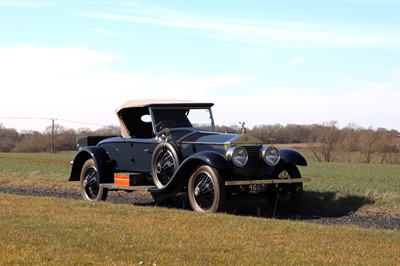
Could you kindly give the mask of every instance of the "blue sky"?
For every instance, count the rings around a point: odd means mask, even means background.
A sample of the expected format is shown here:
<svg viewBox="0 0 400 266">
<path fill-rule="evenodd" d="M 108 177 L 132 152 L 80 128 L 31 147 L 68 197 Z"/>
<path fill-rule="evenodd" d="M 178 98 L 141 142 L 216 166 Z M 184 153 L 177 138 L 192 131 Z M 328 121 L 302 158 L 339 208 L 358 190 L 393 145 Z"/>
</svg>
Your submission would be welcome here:
<svg viewBox="0 0 400 266">
<path fill-rule="evenodd" d="M 99 125 L 118 124 L 114 111 L 116 107 L 130 99 L 167 98 L 211 102 L 215 102 L 214 113 L 216 124 L 230 125 L 244 120 L 249 127 L 259 124 L 311 124 L 337 120 L 341 128 L 352 122 L 362 127 L 384 128 L 400 130 L 400 124 L 398 103 L 400 99 L 400 1 L 388 0 L 258 1 L 74 1 L 70 0 L 38 1 L 0 0 L 0 82 L 1 96 L 0 117 L 57 118 L 58 123 L 68 128 L 95 127 L 66 121 L 76 121 Z M 0 118 L 2 126 L 43 131 L 50 123 L 49 119 L 21 120 Z"/>
</svg>

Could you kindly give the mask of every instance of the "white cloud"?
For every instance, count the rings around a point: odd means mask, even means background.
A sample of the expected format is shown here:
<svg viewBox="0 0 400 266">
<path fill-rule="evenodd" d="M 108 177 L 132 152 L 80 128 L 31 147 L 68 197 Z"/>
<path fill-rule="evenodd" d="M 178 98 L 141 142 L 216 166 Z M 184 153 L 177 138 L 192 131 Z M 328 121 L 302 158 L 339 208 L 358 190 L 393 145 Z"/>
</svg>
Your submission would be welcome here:
<svg viewBox="0 0 400 266">
<path fill-rule="evenodd" d="M 53 7 L 54 5 L 54 3 L 39 1 L 24 1 L 15 0 L 11 1 L 0 1 L 0 8 L 36 8 L 49 7 Z"/>
<path fill-rule="evenodd" d="M 359 89 L 353 90 L 351 86 L 345 90 L 335 90 L 329 91 L 318 88 L 276 88 L 273 90 L 262 94 L 237 97 L 233 95 L 228 99 L 219 99 L 216 109 L 219 113 L 224 113 L 224 110 L 230 109 L 229 116 L 221 117 L 216 121 L 225 124 L 237 124 L 238 121 L 245 121 L 249 127 L 259 124 L 312 124 L 335 120 L 343 127 L 352 122 L 366 128 L 371 126 L 375 128 L 381 127 L 400 130 L 400 123 L 398 119 L 399 114 L 398 107 L 398 99 L 400 99 L 400 92 L 393 83 L 384 83 L 374 82 L 369 84 L 352 84 L 356 87 L 363 87 L 362 91 Z"/>
<path fill-rule="evenodd" d="M 122 35 L 122 34 L 118 32 L 105 29 L 97 28 L 88 28 L 87 31 L 96 33 L 107 36 L 112 36 L 117 37 Z"/>
<path fill-rule="evenodd" d="M 305 57 L 299 56 L 295 57 L 289 62 L 290 67 L 291 66 L 293 66 L 301 64 L 305 61 Z"/>
<path fill-rule="evenodd" d="M 94 72 L 98 71 L 117 58 L 115 56 L 80 48 L 48 48 L 29 46 L 30 47 L 8 48 L 0 48 L 0 72 L 2 76 L 0 83 L 2 103 L 0 107 L 0 112 L 3 116 L 16 117 L 35 117 L 60 118 L 78 120 L 82 117 L 82 113 L 77 114 L 75 110 L 82 102 L 91 99 L 96 93 L 97 88 L 81 81 L 85 80 Z M 17 122 L 18 129 L 25 128 L 33 128 L 37 130 L 44 129 L 34 127 L 34 124 L 41 124 L 40 121 L 31 120 L 33 121 L 0 121 L 7 126 L 12 122 Z"/>
<path fill-rule="evenodd" d="M 33 77 L 46 77 L 50 78 L 55 75 L 61 74 L 63 75 L 81 72 L 100 65 L 104 65 L 113 61 L 117 58 L 116 56 L 102 53 L 87 49 L 74 47 L 70 48 L 47 48 L 32 46 L 26 46 L 28 47 L 6 48 L 0 48 L 0 58 L 2 59 L 0 63 L 0 69 L 1 73 L 7 76 L 19 73 Z"/>
<path fill-rule="evenodd" d="M 366 5 L 400 5 L 400 2 L 397 0 L 338 0 L 336 1 L 347 3 L 352 3 Z"/>
<path fill-rule="evenodd" d="M 91 18 L 149 24 L 164 27 L 184 29 L 190 29 L 192 34 L 198 34 L 212 38 L 224 39 L 264 45 L 317 45 L 351 47 L 372 47 L 397 49 L 400 45 L 400 39 L 397 33 L 398 29 L 383 29 L 375 26 L 367 25 L 364 27 L 357 27 L 349 25 L 339 25 L 323 24 L 317 21 L 306 23 L 296 21 L 288 22 L 281 21 L 226 19 L 224 18 L 203 16 L 157 7 L 139 4 L 129 4 L 125 7 L 113 13 L 80 13 L 75 15 Z"/>
<path fill-rule="evenodd" d="M 126 73 L 112 71 L 108 65 L 118 57 L 91 50 L 78 48 L 67 48 L 49 49 L 41 47 L 22 47 L 18 48 L 0 48 L 0 57 L 7 60 L 0 60 L 0 70 L 3 76 L 0 80 L 1 96 L 0 115 L 8 117 L 32 117 L 55 118 L 105 125 L 118 123 L 114 112 L 115 108 L 128 100 L 150 98 L 177 98 L 215 103 L 214 113 L 217 124 L 236 124 L 240 121 L 245 121 L 250 128 L 256 124 L 311 124 L 334 120 L 338 120 L 342 127 L 352 122 L 364 127 L 380 127 L 400 129 L 398 102 L 400 98 L 399 82 L 395 80 L 388 82 L 357 83 L 348 78 L 343 82 L 338 81 L 336 88 L 327 89 L 300 87 L 280 87 L 256 91 L 254 81 L 248 77 L 226 73 L 212 76 L 194 76 L 183 73 L 156 73 L 152 72 Z M 51 121 L 0 120 L 7 127 L 13 127 L 19 130 L 26 129 L 43 130 Z M 82 127 L 82 125 L 68 125 L 67 127 Z"/>
<path fill-rule="evenodd" d="M 129 99 L 152 98 L 179 98 L 200 101 L 212 101 L 212 95 L 218 95 L 218 91 L 222 88 L 234 88 L 249 82 L 247 78 L 236 75 L 225 74 L 203 77 L 196 77 L 184 74 L 168 73 L 128 73 L 116 72 L 109 69 L 108 64 L 116 60 L 116 56 L 80 48 L 47 48 L 30 46 L 17 48 L 0 48 L 0 72 L 2 76 L 0 83 L 2 104 L 0 106 L 0 114 L 4 117 L 37 117 L 65 119 L 103 125 L 118 124 L 114 112 L 115 108 Z M 41 130 L 45 128 L 39 121 L 4 121 L 0 120 L 5 126 L 19 129 L 30 129 Z M 38 129 L 37 124 L 41 124 Z"/>
</svg>

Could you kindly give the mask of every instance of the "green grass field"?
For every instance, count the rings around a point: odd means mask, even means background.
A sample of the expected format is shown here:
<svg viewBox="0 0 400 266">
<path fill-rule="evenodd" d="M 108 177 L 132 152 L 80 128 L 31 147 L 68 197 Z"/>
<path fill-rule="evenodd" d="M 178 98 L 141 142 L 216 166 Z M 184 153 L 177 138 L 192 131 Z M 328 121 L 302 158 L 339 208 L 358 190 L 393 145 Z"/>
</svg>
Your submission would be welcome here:
<svg viewBox="0 0 400 266">
<path fill-rule="evenodd" d="M 352 226 L 328 226 L 302 222 L 238 216 L 225 214 L 204 215 L 185 210 L 117 204 L 104 202 L 92 204 L 82 201 L 41 197 L 32 197 L 0 194 L 0 265 L 29 264 L 44 264 L 157 265 L 198 265 L 217 264 L 261 265 L 325 264 L 400 265 L 400 231 L 363 229 Z M 331 208 L 335 210 L 359 210 L 369 212 L 383 212 L 400 216 L 400 190 L 399 165 L 379 165 L 324 163 L 312 163 L 307 167 L 299 168 L 303 175 L 313 179 L 305 185 L 305 197 L 303 205 L 320 211 Z M 73 153 L 55 154 L 36 154 L 0 153 L 0 185 L 47 186 L 68 187 L 77 185 L 67 181 Z"/>
<path fill-rule="evenodd" d="M 334 211 L 354 211 L 354 208 L 369 211 L 386 212 L 400 216 L 400 165 L 363 164 L 349 163 L 328 163 L 310 162 L 309 166 L 299 168 L 304 177 L 310 177 L 311 181 L 304 184 L 305 192 L 304 207 L 309 208 L 310 205 L 317 210 L 322 209 L 327 205 Z M 71 166 L 70 161 L 74 158 L 75 152 L 52 154 L 42 153 L 38 154 L 24 153 L 0 153 L 0 184 L 19 184 L 43 186 L 62 186 L 69 187 L 77 184 L 68 180 Z"/>
<path fill-rule="evenodd" d="M 311 182 L 305 184 L 305 193 L 318 195 L 326 200 L 330 199 L 333 204 L 332 208 L 353 208 L 359 206 L 366 211 L 382 212 L 400 215 L 400 165 L 365 164 L 343 163 L 321 163 L 311 162 L 309 166 L 300 168 L 304 176 L 311 178 Z M 326 203 L 315 198 L 313 204 L 324 204 Z"/>
</svg>

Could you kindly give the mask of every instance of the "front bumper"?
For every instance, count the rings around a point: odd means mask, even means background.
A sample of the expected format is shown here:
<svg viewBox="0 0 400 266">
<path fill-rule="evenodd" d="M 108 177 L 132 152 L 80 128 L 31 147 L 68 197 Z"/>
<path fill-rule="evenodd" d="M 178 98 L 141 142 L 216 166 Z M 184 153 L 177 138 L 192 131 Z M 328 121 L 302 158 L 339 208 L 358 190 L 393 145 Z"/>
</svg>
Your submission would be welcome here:
<svg viewBox="0 0 400 266">
<path fill-rule="evenodd" d="M 245 185 L 264 184 L 285 184 L 300 183 L 307 182 L 311 180 L 310 178 L 297 178 L 295 179 L 278 179 L 258 180 L 247 180 L 229 181 L 225 181 L 225 185 L 228 186 Z"/>
</svg>

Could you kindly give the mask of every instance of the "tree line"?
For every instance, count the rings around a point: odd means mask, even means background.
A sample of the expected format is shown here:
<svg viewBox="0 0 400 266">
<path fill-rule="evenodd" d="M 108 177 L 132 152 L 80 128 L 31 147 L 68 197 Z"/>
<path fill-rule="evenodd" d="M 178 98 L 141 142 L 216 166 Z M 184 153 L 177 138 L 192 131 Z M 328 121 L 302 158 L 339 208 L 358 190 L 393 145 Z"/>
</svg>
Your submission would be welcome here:
<svg viewBox="0 0 400 266">
<path fill-rule="evenodd" d="M 314 160 L 325 162 L 341 161 L 346 162 L 382 163 L 391 164 L 400 164 L 400 136 L 398 131 L 381 128 L 376 129 L 368 128 L 363 128 L 355 124 L 350 124 L 346 127 L 339 129 L 337 121 L 329 121 L 321 124 L 303 125 L 289 124 L 285 126 L 279 124 L 271 125 L 256 125 L 251 129 L 246 128 L 246 132 L 261 140 L 267 144 L 291 144 L 292 147 L 296 147 L 307 150 Z M 81 136 L 100 135 L 120 135 L 120 128 L 116 126 L 106 126 L 94 131 L 87 128 L 82 128 L 77 130 L 66 128 L 61 125 L 57 124 L 48 127 L 42 132 L 25 130 L 19 133 L 14 128 L 6 128 L 0 122 L 0 152 L 55 152 L 76 150 L 76 138 Z M 223 125 L 216 127 L 218 132 L 242 133 L 243 128 L 238 125 L 233 125 L 227 126 Z"/>
<path fill-rule="evenodd" d="M 400 133 L 396 130 L 388 130 L 384 128 L 379 128 L 375 130 L 371 128 L 364 128 L 352 123 L 340 129 L 337 121 L 329 121 L 321 124 L 303 125 L 289 124 L 285 126 L 279 124 L 271 125 L 256 125 L 251 129 L 246 130 L 248 133 L 261 140 L 266 144 L 290 144 L 292 148 L 306 149 L 313 159 L 320 162 L 355 162 L 370 163 L 393 164 L 400 164 Z M 225 132 L 240 133 L 243 129 L 238 125 L 232 126 L 217 126 L 218 132 Z"/>
<path fill-rule="evenodd" d="M 120 128 L 116 126 L 107 126 L 93 131 L 87 128 L 82 128 L 77 130 L 68 128 L 58 124 L 54 124 L 54 126 L 48 126 L 43 132 L 27 130 L 24 130 L 19 133 L 16 129 L 10 128 L 5 128 L 0 122 L 0 152 L 56 152 L 76 150 L 76 141 L 77 137 L 99 135 L 120 135 Z"/>
</svg>

